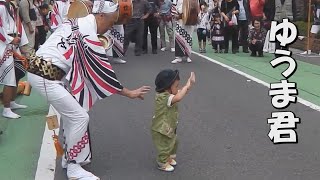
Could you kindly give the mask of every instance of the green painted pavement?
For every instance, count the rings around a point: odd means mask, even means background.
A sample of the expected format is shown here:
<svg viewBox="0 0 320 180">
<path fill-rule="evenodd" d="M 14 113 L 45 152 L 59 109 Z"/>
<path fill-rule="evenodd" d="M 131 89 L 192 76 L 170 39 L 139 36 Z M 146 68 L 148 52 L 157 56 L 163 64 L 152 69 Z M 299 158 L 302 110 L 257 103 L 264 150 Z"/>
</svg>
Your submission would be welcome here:
<svg viewBox="0 0 320 180">
<path fill-rule="evenodd" d="M 278 82 L 282 79 L 286 79 L 280 74 L 289 66 L 286 64 L 280 65 L 274 69 L 269 62 L 274 59 L 274 55 L 265 53 L 264 56 L 266 57 L 251 57 L 250 54 L 242 53 L 232 54 L 230 49 L 228 54 L 219 53 L 215 53 L 211 45 L 207 45 L 207 53 L 202 54 L 222 63 L 230 66 L 268 83 Z M 298 91 L 300 97 L 315 104 L 320 106 L 320 66 L 315 65 L 300 61 L 296 59 L 298 64 L 296 72 L 289 78 L 289 82 L 293 82 L 297 83 Z M 199 48 L 197 38 L 195 34 L 193 36 L 193 49 L 195 52 L 199 52 Z M 231 41 L 230 44 L 231 47 Z"/>
<path fill-rule="evenodd" d="M 32 93 L 29 97 L 25 96 L 21 96 L 17 98 L 17 102 L 27 105 L 29 107 L 27 109 L 17 110 L 17 113 L 23 117 L 19 119 L 10 120 L 0 116 L 0 129 L 4 130 L 4 134 L 0 135 L 0 180 L 33 180 L 36 172 L 37 164 L 38 159 L 45 125 L 45 116 L 48 111 L 48 107 L 46 103 L 42 97 L 33 90 Z M 0 111 L 2 114 L 2 106 L 1 104 Z M 0 86 L 1 92 L 2 90 L 2 86 Z"/>
</svg>

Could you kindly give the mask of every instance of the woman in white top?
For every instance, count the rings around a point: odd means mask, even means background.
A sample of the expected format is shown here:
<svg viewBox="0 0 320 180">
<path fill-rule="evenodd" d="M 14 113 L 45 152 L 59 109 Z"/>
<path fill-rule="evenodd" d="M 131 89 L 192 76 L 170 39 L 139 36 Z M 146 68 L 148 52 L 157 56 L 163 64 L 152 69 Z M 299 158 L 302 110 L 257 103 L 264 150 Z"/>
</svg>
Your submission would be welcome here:
<svg viewBox="0 0 320 180">
<path fill-rule="evenodd" d="M 198 15 L 199 21 L 199 22 L 197 26 L 197 33 L 199 45 L 199 52 L 201 53 L 205 53 L 206 51 L 206 39 L 208 31 L 209 21 L 209 14 L 207 11 L 207 3 L 203 1 L 200 4 L 200 11 Z"/>
</svg>

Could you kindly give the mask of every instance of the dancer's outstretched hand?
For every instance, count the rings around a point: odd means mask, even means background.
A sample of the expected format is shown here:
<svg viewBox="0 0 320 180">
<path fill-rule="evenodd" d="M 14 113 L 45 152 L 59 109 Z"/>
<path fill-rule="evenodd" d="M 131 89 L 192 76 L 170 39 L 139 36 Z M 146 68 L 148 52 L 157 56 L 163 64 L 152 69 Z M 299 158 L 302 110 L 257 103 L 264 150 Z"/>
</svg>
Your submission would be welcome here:
<svg viewBox="0 0 320 180">
<path fill-rule="evenodd" d="M 130 98 L 138 98 L 142 100 L 144 100 L 144 95 L 150 91 L 151 87 L 147 86 L 143 86 L 137 89 L 132 91 L 132 97 Z"/>
<path fill-rule="evenodd" d="M 150 91 L 151 87 L 149 86 L 143 86 L 139 88 L 134 90 L 130 90 L 126 88 L 122 88 L 124 89 L 120 92 L 118 93 L 124 96 L 128 97 L 132 99 L 138 98 L 143 100 L 144 99 L 144 95 Z"/>
</svg>

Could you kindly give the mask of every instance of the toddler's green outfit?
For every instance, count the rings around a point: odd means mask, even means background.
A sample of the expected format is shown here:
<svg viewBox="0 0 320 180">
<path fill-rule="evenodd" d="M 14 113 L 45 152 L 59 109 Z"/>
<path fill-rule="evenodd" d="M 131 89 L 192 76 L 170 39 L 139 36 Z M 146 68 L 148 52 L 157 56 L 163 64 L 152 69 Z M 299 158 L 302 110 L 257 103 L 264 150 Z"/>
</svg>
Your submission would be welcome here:
<svg viewBox="0 0 320 180">
<path fill-rule="evenodd" d="M 167 92 L 156 93 L 155 104 L 155 114 L 153 118 L 151 132 L 153 141 L 155 145 L 158 152 L 157 159 L 159 166 L 166 164 L 171 159 L 169 158 L 175 156 L 177 149 L 178 142 L 177 141 L 176 131 L 178 122 L 178 105 L 176 104 L 171 105 L 171 100 L 175 96 Z"/>
</svg>

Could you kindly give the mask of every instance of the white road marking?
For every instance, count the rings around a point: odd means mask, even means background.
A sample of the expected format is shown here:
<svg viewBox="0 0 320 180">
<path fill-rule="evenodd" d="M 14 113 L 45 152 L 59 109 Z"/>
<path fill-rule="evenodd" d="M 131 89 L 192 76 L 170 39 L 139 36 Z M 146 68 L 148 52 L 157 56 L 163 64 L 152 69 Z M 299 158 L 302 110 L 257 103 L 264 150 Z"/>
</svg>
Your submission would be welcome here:
<svg viewBox="0 0 320 180">
<path fill-rule="evenodd" d="M 222 63 L 213 59 L 203 55 L 197 52 L 193 51 L 192 52 L 192 53 L 197 55 L 209 61 L 219 65 L 228 69 L 229 70 L 234 72 L 245 77 L 254 81 L 258 83 L 268 87 L 269 88 L 270 88 L 270 84 L 263 81 L 248 74 L 236 69 L 232 67 Z M 315 110 L 320 111 L 320 106 L 317 105 L 313 103 L 303 99 L 299 97 L 297 97 L 297 101 L 302 104 Z"/>
<path fill-rule="evenodd" d="M 53 132 L 48 129 L 47 124 L 46 125 L 44 133 L 40 152 L 40 156 L 39 156 L 37 168 L 35 176 L 35 180 L 54 180 L 55 171 L 56 167 L 56 152 L 52 138 Z M 59 117 L 58 118 L 60 124 L 60 116 L 54 108 L 50 104 L 48 115 L 52 115 L 55 114 Z M 57 135 L 59 133 L 59 129 L 57 129 L 56 131 Z"/>
</svg>

